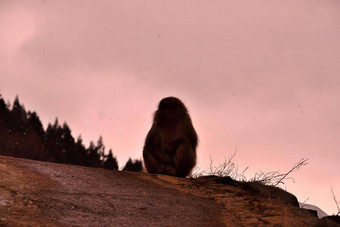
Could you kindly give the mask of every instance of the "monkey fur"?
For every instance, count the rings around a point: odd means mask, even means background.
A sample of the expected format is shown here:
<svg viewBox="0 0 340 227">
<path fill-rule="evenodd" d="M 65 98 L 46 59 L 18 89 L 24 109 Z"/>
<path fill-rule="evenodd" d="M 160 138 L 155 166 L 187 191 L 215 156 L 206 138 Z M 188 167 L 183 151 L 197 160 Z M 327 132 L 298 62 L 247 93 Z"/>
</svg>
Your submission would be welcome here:
<svg viewBox="0 0 340 227">
<path fill-rule="evenodd" d="M 143 157 L 146 170 L 150 173 L 164 174 L 181 177 L 185 177 L 189 175 L 196 163 L 196 149 L 198 142 L 198 137 L 193 125 L 187 109 L 180 99 L 173 97 L 168 97 L 161 100 L 157 110 L 154 114 L 153 122 L 152 126 L 147 135 L 143 151 Z"/>
</svg>

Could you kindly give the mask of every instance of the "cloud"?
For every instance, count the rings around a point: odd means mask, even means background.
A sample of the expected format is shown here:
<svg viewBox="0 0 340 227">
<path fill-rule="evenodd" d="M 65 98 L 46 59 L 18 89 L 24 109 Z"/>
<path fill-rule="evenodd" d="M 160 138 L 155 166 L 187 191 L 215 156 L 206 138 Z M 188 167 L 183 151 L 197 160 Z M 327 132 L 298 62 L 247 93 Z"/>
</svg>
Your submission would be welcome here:
<svg viewBox="0 0 340 227">
<path fill-rule="evenodd" d="M 282 86 L 284 96 L 289 96 L 301 89 L 301 85 L 311 83 L 323 73 L 324 83 L 328 83 L 328 79 L 334 77 L 334 73 L 326 71 L 328 67 L 340 71 L 332 56 L 325 52 L 325 38 L 333 36 L 334 50 L 340 50 L 335 38 L 340 36 L 338 31 L 335 36 L 330 34 L 338 18 L 336 11 L 329 8 L 327 10 L 315 8 L 315 3 L 309 3 L 309 7 L 300 7 L 298 3 L 289 2 L 279 7 L 275 4 L 249 3 L 241 2 L 230 5 L 222 1 L 210 5 L 202 1 L 183 3 L 179 1 L 156 3 L 127 3 L 123 1 L 78 2 L 47 1 L 25 6 L 35 12 L 41 19 L 35 24 L 37 32 L 22 47 L 20 51 L 23 60 L 37 69 L 46 76 L 83 77 L 76 72 L 96 71 L 96 77 L 109 77 L 119 79 L 114 72 L 123 72 L 139 81 L 142 86 L 175 93 L 183 91 L 188 95 L 197 97 L 209 104 L 212 99 L 218 104 L 224 100 L 226 94 L 237 93 L 239 98 L 244 94 L 260 95 L 265 92 L 275 95 Z M 257 92 L 260 87 L 263 91 Z"/>
</svg>

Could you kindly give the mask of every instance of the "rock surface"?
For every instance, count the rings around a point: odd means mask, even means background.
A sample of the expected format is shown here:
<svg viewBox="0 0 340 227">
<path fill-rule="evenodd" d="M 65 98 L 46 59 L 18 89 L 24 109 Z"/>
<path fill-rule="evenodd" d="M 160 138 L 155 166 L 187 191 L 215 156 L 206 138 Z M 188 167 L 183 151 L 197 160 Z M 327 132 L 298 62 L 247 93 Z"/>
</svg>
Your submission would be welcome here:
<svg viewBox="0 0 340 227">
<path fill-rule="evenodd" d="M 243 188 L 228 183 L 222 183 L 213 178 L 207 177 L 195 179 L 173 177 L 162 175 L 153 175 L 145 173 L 122 172 L 68 165 L 44 162 L 0 156 L 0 226 L 141 226 L 281 226 L 315 226 L 319 220 L 306 210 L 296 207 L 266 193 L 255 194 Z"/>
<path fill-rule="evenodd" d="M 326 216 L 328 216 L 328 214 L 318 207 L 314 205 L 310 204 L 302 203 L 300 203 L 300 207 L 302 207 L 306 209 L 313 210 L 315 210 L 317 213 L 317 215 L 320 219 Z"/>
</svg>

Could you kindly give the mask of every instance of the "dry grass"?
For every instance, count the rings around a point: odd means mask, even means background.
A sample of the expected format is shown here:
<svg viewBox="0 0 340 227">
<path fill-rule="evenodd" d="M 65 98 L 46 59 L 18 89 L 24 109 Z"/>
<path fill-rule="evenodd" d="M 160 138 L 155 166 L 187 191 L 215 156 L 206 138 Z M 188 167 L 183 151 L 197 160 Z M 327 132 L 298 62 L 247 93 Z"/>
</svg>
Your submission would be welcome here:
<svg viewBox="0 0 340 227">
<path fill-rule="evenodd" d="M 280 171 L 271 171 L 267 172 L 259 170 L 252 178 L 248 179 L 246 178 L 245 173 L 249 167 L 247 167 L 241 171 L 239 171 L 239 167 L 233 160 L 237 153 L 237 149 L 232 155 L 227 158 L 225 158 L 223 162 L 217 165 L 213 165 L 214 161 L 210 156 L 210 165 L 208 169 L 204 171 L 200 171 L 200 168 L 196 168 L 193 172 L 192 177 L 195 178 L 202 176 L 211 176 L 226 177 L 228 176 L 235 180 L 239 181 L 258 182 L 265 185 L 278 186 L 285 183 L 286 180 L 290 180 L 295 181 L 290 175 L 294 172 L 298 170 L 303 166 L 308 164 L 308 159 L 303 158 L 293 165 L 293 166 L 288 172 L 284 173 L 280 173 Z"/>
<path fill-rule="evenodd" d="M 210 164 L 209 169 L 206 170 L 201 173 L 201 176 L 213 176 L 224 177 L 228 176 L 236 180 L 241 181 L 245 181 L 246 179 L 244 174 L 248 168 L 249 167 L 245 168 L 242 172 L 239 171 L 239 167 L 238 166 L 233 160 L 236 155 L 237 151 L 235 151 L 232 155 L 227 158 L 224 159 L 224 162 L 221 163 L 216 166 L 213 165 L 214 161 L 210 156 Z"/>
<path fill-rule="evenodd" d="M 285 173 L 281 173 L 278 171 L 272 171 L 266 172 L 260 171 L 256 173 L 254 177 L 249 180 L 252 181 L 257 182 L 267 185 L 277 186 L 281 184 L 284 184 L 284 181 L 289 179 L 293 181 L 295 180 L 291 177 L 289 177 L 290 174 L 296 171 L 302 167 L 303 166 L 309 164 L 307 163 L 308 159 L 303 158 L 296 163 L 293 166 L 289 171 Z"/>
</svg>

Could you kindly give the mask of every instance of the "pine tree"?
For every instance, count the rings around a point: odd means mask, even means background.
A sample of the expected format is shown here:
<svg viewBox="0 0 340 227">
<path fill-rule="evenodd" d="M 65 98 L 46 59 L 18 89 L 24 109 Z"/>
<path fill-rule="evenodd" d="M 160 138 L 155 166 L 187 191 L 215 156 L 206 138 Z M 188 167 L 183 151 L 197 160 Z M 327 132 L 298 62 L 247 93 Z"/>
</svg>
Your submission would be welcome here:
<svg viewBox="0 0 340 227">
<path fill-rule="evenodd" d="M 27 125 L 30 129 L 31 127 L 33 131 L 37 133 L 40 137 L 43 137 L 45 133 L 43 127 L 43 126 L 39 118 L 36 113 L 37 112 L 28 112 L 28 116 Z"/>
<path fill-rule="evenodd" d="M 118 163 L 115 157 L 113 157 L 111 148 L 109 151 L 109 154 L 107 155 L 103 164 L 103 168 L 108 169 L 118 170 Z"/>
<path fill-rule="evenodd" d="M 84 144 L 83 146 L 83 141 L 81 135 L 79 135 L 75 144 L 75 153 L 77 154 L 77 158 L 79 162 L 79 165 L 88 166 L 90 166 L 89 160 Z"/>
<path fill-rule="evenodd" d="M 101 167 L 101 163 L 100 156 L 98 153 L 98 150 L 97 145 L 96 147 L 92 141 L 91 140 L 90 145 L 87 150 L 89 163 L 89 166 L 94 167 Z"/>
<path fill-rule="evenodd" d="M 10 126 L 14 131 L 21 132 L 21 134 L 24 130 L 24 126 L 27 120 L 27 116 L 25 108 L 20 104 L 18 96 L 17 95 L 15 100 L 11 111 Z"/>
<path fill-rule="evenodd" d="M 55 122 L 53 125 L 49 124 L 47 130 L 46 129 L 45 142 L 45 146 L 46 152 L 50 154 L 53 158 L 53 161 L 56 162 L 60 163 L 64 163 L 66 162 L 65 151 L 66 153 L 65 147 L 63 143 L 63 130 L 60 126 L 58 122 L 58 118 L 56 118 Z"/>
<path fill-rule="evenodd" d="M 142 162 L 143 161 L 139 160 L 132 161 L 130 157 L 129 159 L 125 165 L 123 169 L 123 171 L 127 171 L 140 172 L 143 170 Z"/>
<path fill-rule="evenodd" d="M 97 142 L 97 147 L 96 145 L 97 152 L 100 158 L 100 160 L 103 160 L 105 156 L 104 153 L 105 155 L 105 147 L 104 145 L 102 136 L 100 136 Z"/>
<path fill-rule="evenodd" d="M 9 120 L 9 113 L 10 113 L 5 102 L 2 97 L 0 93 L 0 120 L 2 119 L 4 122 L 5 123 L 7 124 Z"/>
<path fill-rule="evenodd" d="M 69 164 L 74 164 L 79 165 L 80 163 L 80 157 L 78 157 L 79 155 L 76 150 L 75 143 L 73 136 L 71 135 L 71 131 L 69 127 L 66 122 L 63 125 L 61 135 L 61 140 L 62 148 L 64 152 L 65 158 L 65 162 Z"/>
</svg>

